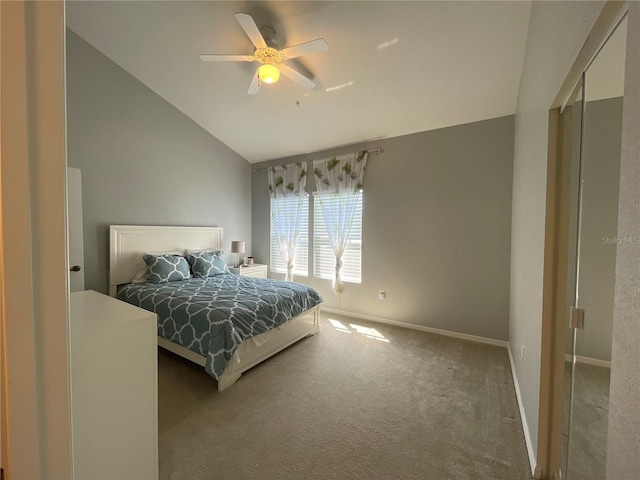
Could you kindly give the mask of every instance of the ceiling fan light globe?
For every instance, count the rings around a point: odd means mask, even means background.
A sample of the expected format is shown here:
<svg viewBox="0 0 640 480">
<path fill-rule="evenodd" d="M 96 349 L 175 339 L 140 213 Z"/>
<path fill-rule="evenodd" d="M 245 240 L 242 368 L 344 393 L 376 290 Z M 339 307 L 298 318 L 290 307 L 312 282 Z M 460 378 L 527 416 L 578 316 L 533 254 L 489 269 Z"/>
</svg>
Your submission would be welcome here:
<svg viewBox="0 0 640 480">
<path fill-rule="evenodd" d="M 264 64 L 258 68 L 258 75 L 261 81 L 268 84 L 274 83 L 278 81 L 280 76 L 280 72 L 278 68 L 274 65 L 270 64 Z"/>
</svg>

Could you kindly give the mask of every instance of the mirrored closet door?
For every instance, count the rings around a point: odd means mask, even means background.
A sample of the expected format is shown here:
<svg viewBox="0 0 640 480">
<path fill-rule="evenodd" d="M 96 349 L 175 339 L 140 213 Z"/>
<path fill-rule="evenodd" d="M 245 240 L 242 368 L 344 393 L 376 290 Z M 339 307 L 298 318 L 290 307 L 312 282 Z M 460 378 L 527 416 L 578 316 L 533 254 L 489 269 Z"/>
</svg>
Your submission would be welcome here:
<svg viewBox="0 0 640 480">
<path fill-rule="evenodd" d="M 567 341 L 565 360 L 565 411 L 564 416 L 562 478 L 570 480 L 604 480 L 606 465 L 607 425 L 615 278 L 616 246 L 625 239 L 617 236 L 622 113 L 624 82 L 624 61 L 626 34 L 626 19 L 616 29 L 584 73 L 570 106 L 572 117 L 571 197 L 568 262 L 569 266 L 568 283 Z"/>
</svg>

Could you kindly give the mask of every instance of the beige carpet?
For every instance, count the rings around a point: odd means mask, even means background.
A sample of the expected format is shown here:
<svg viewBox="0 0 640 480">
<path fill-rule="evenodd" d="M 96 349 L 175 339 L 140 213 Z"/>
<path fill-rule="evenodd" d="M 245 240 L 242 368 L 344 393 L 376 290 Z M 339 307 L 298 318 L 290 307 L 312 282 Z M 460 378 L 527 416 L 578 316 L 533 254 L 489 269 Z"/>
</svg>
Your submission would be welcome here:
<svg viewBox="0 0 640 480">
<path fill-rule="evenodd" d="M 160 349 L 159 360 L 159 435 L 160 477 L 164 479 L 456 479 L 527 480 L 531 476 L 506 349 L 340 317 L 323 315 L 321 333 L 302 341 L 244 374 L 236 384 L 219 394 L 215 382 L 198 366 Z"/>
</svg>

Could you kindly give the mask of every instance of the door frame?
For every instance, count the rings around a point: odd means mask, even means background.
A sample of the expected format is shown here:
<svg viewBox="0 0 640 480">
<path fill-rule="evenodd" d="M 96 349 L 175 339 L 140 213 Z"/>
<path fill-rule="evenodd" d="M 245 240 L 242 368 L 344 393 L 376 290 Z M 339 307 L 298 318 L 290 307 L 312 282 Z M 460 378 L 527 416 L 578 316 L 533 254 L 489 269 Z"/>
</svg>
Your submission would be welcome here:
<svg viewBox="0 0 640 480">
<path fill-rule="evenodd" d="M 562 451 L 562 431 L 564 399 L 564 378 L 566 327 L 568 306 L 566 293 L 568 285 L 569 215 L 571 184 L 571 169 L 572 147 L 571 142 L 572 112 L 565 108 L 583 74 L 628 10 L 629 6 L 627 2 L 608 0 L 602 10 L 551 106 L 549 114 L 545 230 L 540 384 L 536 479 L 547 480 L 559 480 Z"/>
<path fill-rule="evenodd" d="M 67 167 L 67 214 L 69 265 L 70 265 L 69 276 L 69 290 L 71 293 L 85 290 L 84 267 L 84 250 L 83 227 L 82 200 L 82 171 L 78 168 Z M 71 271 L 72 266 L 79 266 L 80 270 Z"/>
<path fill-rule="evenodd" d="M 0 1 L 0 57 L 2 106 L 0 113 L 0 286 L 2 353 L 1 385 L 2 389 L 2 465 L 8 478 L 73 478 L 70 397 L 69 353 L 69 309 L 66 210 L 65 89 L 65 53 L 64 1 Z"/>
</svg>

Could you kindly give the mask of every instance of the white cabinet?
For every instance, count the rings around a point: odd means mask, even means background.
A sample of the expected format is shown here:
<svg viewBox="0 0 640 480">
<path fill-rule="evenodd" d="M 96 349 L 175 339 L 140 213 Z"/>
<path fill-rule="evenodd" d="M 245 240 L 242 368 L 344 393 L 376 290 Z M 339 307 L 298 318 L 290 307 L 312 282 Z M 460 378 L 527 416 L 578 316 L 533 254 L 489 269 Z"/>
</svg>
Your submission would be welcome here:
<svg viewBox="0 0 640 480">
<path fill-rule="evenodd" d="M 229 270 L 233 273 L 237 275 L 244 276 L 250 276 L 254 277 L 267 278 L 267 265 L 261 264 L 254 264 L 250 266 L 234 267 L 229 267 Z"/>
<path fill-rule="evenodd" d="M 73 433 L 74 475 L 76 479 L 158 479 L 157 388 L 157 323 L 155 314 L 93 291 L 71 293 L 71 345 L 70 349 Z"/>
</svg>

